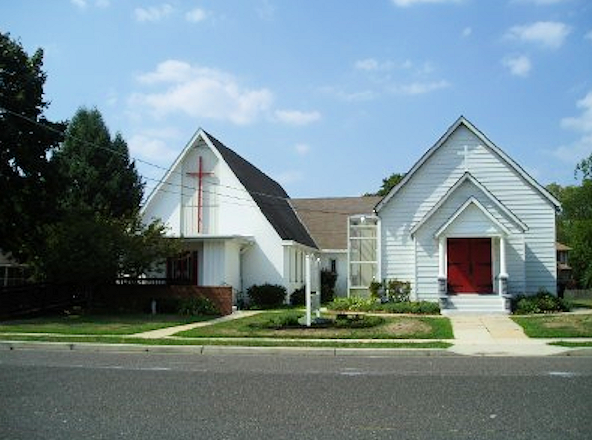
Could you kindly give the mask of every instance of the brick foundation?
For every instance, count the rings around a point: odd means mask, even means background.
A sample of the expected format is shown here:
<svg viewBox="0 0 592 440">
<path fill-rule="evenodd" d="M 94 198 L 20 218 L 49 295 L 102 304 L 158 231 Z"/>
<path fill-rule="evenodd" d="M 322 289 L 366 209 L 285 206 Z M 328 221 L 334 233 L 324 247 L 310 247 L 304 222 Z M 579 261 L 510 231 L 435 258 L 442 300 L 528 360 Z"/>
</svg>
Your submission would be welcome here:
<svg viewBox="0 0 592 440">
<path fill-rule="evenodd" d="M 233 298 L 231 286 L 218 286 L 160 285 L 108 285 L 100 287 L 93 296 L 92 304 L 96 307 L 103 307 L 109 309 L 122 309 L 140 312 L 150 312 L 152 300 L 156 300 L 157 312 L 161 313 L 174 312 L 175 306 L 170 304 L 181 298 L 198 297 L 207 297 L 220 310 L 221 315 L 228 315 L 232 313 Z"/>
</svg>

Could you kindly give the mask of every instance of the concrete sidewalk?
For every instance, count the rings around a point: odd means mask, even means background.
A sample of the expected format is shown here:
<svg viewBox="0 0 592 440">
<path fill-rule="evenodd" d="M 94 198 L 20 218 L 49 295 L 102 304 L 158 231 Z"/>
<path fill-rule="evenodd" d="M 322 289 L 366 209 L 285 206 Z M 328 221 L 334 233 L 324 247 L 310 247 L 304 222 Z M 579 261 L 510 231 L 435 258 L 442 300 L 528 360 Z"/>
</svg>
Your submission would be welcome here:
<svg viewBox="0 0 592 440">
<path fill-rule="evenodd" d="M 164 328 L 130 335 L 132 337 L 150 339 L 157 339 L 169 337 L 177 333 L 200 327 L 203 327 L 223 322 L 248 317 L 260 313 L 260 311 L 236 311 L 230 315 L 225 316 L 212 320 L 193 323 L 177 326 Z"/>
<path fill-rule="evenodd" d="M 562 354 L 571 351 L 571 348 L 547 345 L 551 340 L 530 338 L 526 336 L 522 328 L 506 315 L 480 315 L 460 314 L 456 315 L 447 315 L 452 324 L 455 340 L 448 341 L 454 344 L 450 351 L 458 354 L 480 356 L 542 356 Z"/>
</svg>

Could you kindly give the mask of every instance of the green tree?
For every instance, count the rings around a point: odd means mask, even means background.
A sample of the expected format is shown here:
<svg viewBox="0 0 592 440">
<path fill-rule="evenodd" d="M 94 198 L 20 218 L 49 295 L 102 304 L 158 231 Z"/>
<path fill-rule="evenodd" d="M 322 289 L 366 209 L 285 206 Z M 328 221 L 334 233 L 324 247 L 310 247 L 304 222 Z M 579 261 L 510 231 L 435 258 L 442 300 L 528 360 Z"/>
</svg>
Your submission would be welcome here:
<svg viewBox="0 0 592 440">
<path fill-rule="evenodd" d="M 575 176 L 582 175 L 582 181 L 580 185 L 572 185 L 564 187 L 556 184 L 551 184 L 547 188 L 562 204 L 562 210 L 557 219 L 557 234 L 558 240 L 565 243 L 571 247 L 570 258 L 574 278 L 581 287 L 587 288 L 592 287 L 592 155 L 586 159 L 582 160 L 576 167 Z"/>
<path fill-rule="evenodd" d="M 383 178 L 381 187 L 377 192 L 373 193 L 367 193 L 363 196 L 379 196 L 383 197 L 387 195 L 391 190 L 393 188 L 405 177 L 405 174 L 397 173 L 392 173 L 388 178 Z"/>
<path fill-rule="evenodd" d="M 59 174 L 60 192 L 57 198 L 59 218 L 44 227 L 44 246 L 39 246 L 39 257 L 36 263 L 40 276 L 49 281 L 93 285 L 111 280 L 122 274 L 137 276 L 153 268 L 176 250 L 174 242 L 165 238 L 165 228 L 161 223 L 143 224 L 138 213 L 143 193 L 143 186 L 134 164 L 130 159 L 127 144 L 119 133 L 112 138 L 100 112 L 96 109 L 81 108 L 75 114 L 67 128 L 64 142 L 51 159 Z"/>
<path fill-rule="evenodd" d="M 39 48 L 31 57 L 27 54 L 20 43 L 10 38 L 9 34 L 0 33 L 0 247 L 21 260 L 32 258 L 41 237 L 41 227 L 55 216 L 54 184 L 56 174 L 48 159 L 48 153 L 58 145 L 62 138 L 61 133 L 66 126 L 61 123 L 53 123 L 47 120 L 43 114 L 49 104 L 43 99 L 43 88 L 47 77 L 42 69 L 43 63 L 43 51 Z"/>
<path fill-rule="evenodd" d="M 96 109 L 80 108 L 74 116 L 68 126 L 63 144 L 54 155 L 53 160 L 58 167 L 63 186 L 60 199 L 60 206 L 67 211 L 79 211 L 92 213 L 111 218 L 129 218 L 139 207 L 143 192 L 143 186 L 134 164 L 130 159 L 127 144 L 119 133 L 112 139 L 101 113 Z"/>
</svg>

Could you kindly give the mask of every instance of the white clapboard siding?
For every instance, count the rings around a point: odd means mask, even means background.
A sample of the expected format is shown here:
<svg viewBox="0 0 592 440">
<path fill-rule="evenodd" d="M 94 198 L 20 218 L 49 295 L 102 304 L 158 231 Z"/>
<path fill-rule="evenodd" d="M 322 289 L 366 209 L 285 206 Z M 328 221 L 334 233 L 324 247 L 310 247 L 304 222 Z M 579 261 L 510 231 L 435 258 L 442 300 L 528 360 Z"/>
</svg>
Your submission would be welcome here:
<svg viewBox="0 0 592 440">
<path fill-rule="evenodd" d="M 421 298 L 432 299 L 437 297 L 438 247 L 434 234 L 437 228 L 446 222 L 471 195 L 501 224 L 510 232 L 507 242 L 507 266 L 509 274 L 508 287 L 512 293 L 535 292 L 541 287 L 555 293 L 555 207 L 551 200 L 527 179 L 524 172 L 507 161 L 492 148 L 488 146 L 489 141 L 482 138 L 467 125 L 460 123 L 453 132 L 418 165 L 390 199 L 388 197 L 379 210 L 382 223 L 382 277 L 395 278 L 411 281 L 414 293 Z M 469 208 L 455 220 L 459 223 L 451 225 L 453 235 L 470 235 L 481 230 L 480 236 L 495 235 L 489 220 L 481 213 Z M 422 220 L 461 178 L 467 171 L 489 192 L 488 196 L 468 180 L 460 185 L 425 223 L 421 224 Z M 493 269 L 499 271 L 499 241 L 493 239 Z M 525 231 L 505 212 L 499 209 L 499 203 L 526 227 Z M 411 237 L 411 229 L 420 224 L 415 237 Z M 464 153 L 465 146 L 468 150 L 467 160 Z M 490 194 L 496 199 L 497 203 L 492 202 Z"/>
</svg>

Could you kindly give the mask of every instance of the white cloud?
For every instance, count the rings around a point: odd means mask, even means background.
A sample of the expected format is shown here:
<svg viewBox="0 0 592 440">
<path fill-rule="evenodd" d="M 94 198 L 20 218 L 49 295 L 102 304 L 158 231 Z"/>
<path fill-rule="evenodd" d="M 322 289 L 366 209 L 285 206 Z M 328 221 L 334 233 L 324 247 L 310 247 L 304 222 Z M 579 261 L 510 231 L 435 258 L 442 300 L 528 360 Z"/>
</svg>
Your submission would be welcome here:
<svg viewBox="0 0 592 440">
<path fill-rule="evenodd" d="M 73 5 L 81 9 L 86 9 L 89 5 L 89 1 L 87 0 L 70 0 Z M 96 0 L 94 1 L 94 5 L 98 8 L 106 8 L 110 6 L 110 0 Z"/>
<path fill-rule="evenodd" d="M 469 37 L 472 33 L 472 28 L 470 27 L 465 27 L 463 30 L 461 35 L 466 38 L 467 37 Z"/>
<path fill-rule="evenodd" d="M 310 147 L 308 144 L 302 143 L 300 143 L 295 145 L 295 150 L 297 154 L 303 156 L 309 153 L 310 151 Z"/>
<path fill-rule="evenodd" d="M 527 77 L 531 71 L 532 65 L 530 59 L 524 55 L 509 57 L 502 59 L 502 64 L 509 69 L 511 74 L 515 76 L 523 77 Z"/>
<path fill-rule="evenodd" d="M 428 82 L 414 82 L 406 84 L 393 85 L 390 89 L 392 93 L 404 95 L 419 95 L 429 93 L 441 89 L 450 87 L 450 85 L 447 81 L 443 80 Z"/>
<path fill-rule="evenodd" d="M 106 102 L 109 106 L 113 106 L 117 104 L 118 100 L 118 96 L 117 92 L 113 89 L 111 89 L 107 92 L 106 99 L 105 97 Z"/>
<path fill-rule="evenodd" d="M 407 7 L 412 6 L 418 4 L 427 4 L 450 3 L 460 3 L 464 0 L 392 0 L 392 1 L 396 6 L 401 7 Z"/>
<path fill-rule="evenodd" d="M 373 58 L 365 58 L 367 59 L 357 60 L 354 65 L 355 69 L 365 71 L 386 71 L 394 69 L 397 65 L 393 62 L 388 60 L 380 62 Z"/>
<path fill-rule="evenodd" d="M 185 17 L 187 21 L 196 23 L 205 20 L 207 17 L 207 12 L 200 8 L 196 8 L 190 11 L 188 11 L 185 15 Z"/>
<path fill-rule="evenodd" d="M 130 97 L 129 105 L 141 111 L 146 108 L 150 110 L 153 116 L 160 117 L 173 113 L 179 113 L 198 118 L 209 118 L 219 120 L 228 120 L 236 124 L 243 125 L 252 123 L 265 113 L 269 111 L 274 99 L 273 93 L 266 88 L 250 89 L 243 86 L 230 74 L 214 69 L 198 66 L 193 66 L 185 62 L 174 60 L 168 60 L 158 65 L 155 71 L 139 75 L 137 79 L 140 84 L 148 85 L 154 88 L 165 88 L 161 91 L 142 93 L 135 93 Z"/>
<path fill-rule="evenodd" d="M 307 125 L 311 123 L 315 122 L 321 119 L 321 115 L 319 111 L 304 112 L 296 110 L 276 110 L 274 114 L 277 119 L 282 122 L 293 125 Z"/>
<path fill-rule="evenodd" d="M 301 171 L 295 170 L 289 170 L 282 172 L 273 176 L 274 180 L 275 180 L 282 185 L 286 185 L 297 182 L 303 180 L 304 175 Z"/>
<path fill-rule="evenodd" d="M 585 97 L 577 102 L 577 107 L 582 109 L 582 114 L 576 117 L 571 117 L 563 118 L 561 122 L 561 127 L 592 134 L 592 90 Z"/>
<path fill-rule="evenodd" d="M 269 0 L 263 0 L 260 5 L 256 10 L 257 14 L 261 20 L 267 21 L 271 21 L 275 18 L 276 8 Z"/>
<path fill-rule="evenodd" d="M 131 156 L 141 158 L 151 162 L 157 162 L 164 165 L 172 163 L 178 154 L 178 142 L 179 134 L 175 129 L 169 128 L 162 128 L 158 129 L 153 129 L 141 130 L 129 138 L 128 143 Z"/>
<path fill-rule="evenodd" d="M 134 11 L 134 16 L 137 21 L 142 22 L 156 22 L 161 20 L 165 18 L 171 14 L 175 10 L 170 4 L 166 3 L 159 6 L 153 6 L 145 8 L 136 8 Z"/>
<path fill-rule="evenodd" d="M 560 146 L 551 153 L 560 160 L 564 162 L 572 165 L 577 163 L 583 159 L 588 157 L 592 152 L 592 89 L 585 97 L 577 102 L 577 107 L 582 109 L 581 114 L 575 117 L 566 117 L 561 120 L 561 126 L 566 129 L 581 133 L 581 137 L 571 144 Z"/>
<path fill-rule="evenodd" d="M 155 71 L 142 74 L 137 77 L 137 80 L 141 83 L 151 85 L 161 83 L 178 83 L 190 80 L 193 76 L 200 75 L 210 75 L 217 76 L 223 74 L 212 69 L 200 67 L 193 67 L 187 62 L 175 60 L 167 60 L 158 64 L 158 65 Z"/>
<path fill-rule="evenodd" d="M 347 92 L 337 87 L 329 86 L 318 89 L 323 93 L 333 96 L 342 101 L 347 102 L 358 102 L 369 101 L 377 98 L 378 94 L 371 90 L 365 90 L 357 92 Z"/>
<path fill-rule="evenodd" d="M 369 71 L 378 69 L 378 61 L 372 58 L 366 58 L 368 59 L 359 60 L 355 62 L 355 68 L 361 70 L 365 70 Z"/>
<path fill-rule="evenodd" d="M 540 21 L 531 24 L 511 27 L 506 34 L 506 38 L 518 40 L 523 42 L 534 43 L 546 48 L 553 49 L 557 49 L 562 46 L 566 38 L 571 31 L 570 27 L 561 22 Z"/>
</svg>

